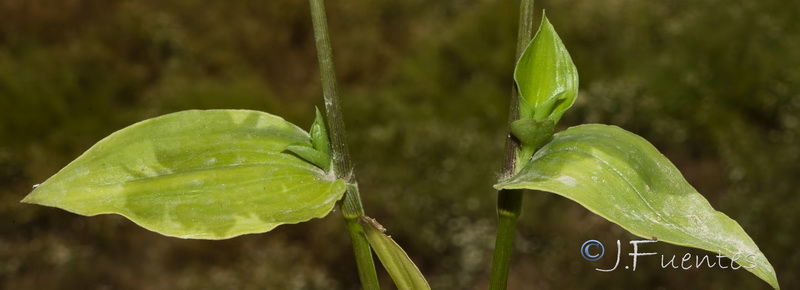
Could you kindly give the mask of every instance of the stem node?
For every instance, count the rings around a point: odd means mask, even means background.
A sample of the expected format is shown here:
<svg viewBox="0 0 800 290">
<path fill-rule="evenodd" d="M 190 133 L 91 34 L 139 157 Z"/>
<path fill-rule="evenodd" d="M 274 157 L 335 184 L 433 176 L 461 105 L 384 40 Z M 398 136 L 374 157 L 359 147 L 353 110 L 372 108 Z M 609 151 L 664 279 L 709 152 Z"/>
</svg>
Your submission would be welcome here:
<svg viewBox="0 0 800 290">
<path fill-rule="evenodd" d="M 345 222 L 352 241 L 360 278 L 363 289 L 375 290 L 379 289 L 376 271 L 372 257 L 371 249 L 363 230 L 357 221 L 359 217 L 364 216 L 364 212 L 356 182 L 354 178 L 346 139 L 345 126 L 339 102 L 338 92 L 325 11 L 323 0 L 309 0 L 310 4 L 315 40 L 320 69 L 321 79 L 326 115 L 328 122 L 334 169 L 337 178 L 345 180 L 347 188 L 340 205 Z"/>
</svg>

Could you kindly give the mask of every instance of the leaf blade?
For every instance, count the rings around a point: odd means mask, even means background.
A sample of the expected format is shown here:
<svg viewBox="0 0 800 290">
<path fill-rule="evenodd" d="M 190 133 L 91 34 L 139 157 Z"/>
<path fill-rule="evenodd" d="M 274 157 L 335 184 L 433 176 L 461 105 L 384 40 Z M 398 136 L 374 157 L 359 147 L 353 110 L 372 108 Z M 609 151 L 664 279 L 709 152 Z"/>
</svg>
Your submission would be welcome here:
<svg viewBox="0 0 800 290">
<path fill-rule="evenodd" d="M 554 135 L 553 140 L 536 153 L 531 161 L 516 175 L 495 185 L 499 189 L 531 189 L 552 192 L 577 202 L 591 211 L 621 226 L 632 233 L 645 238 L 656 237 L 661 241 L 708 250 L 732 257 L 738 253 L 754 254 L 756 267 L 748 270 L 775 288 L 779 288 L 774 270 L 761 251 L 738 224 L 724 214 L 715 210 L 683 177 L 674 165 L 646 140 L 634 134 L 614 126 L 591 124 L 573 127 Z"/>
<path fill-rule="evenodd" d="M 392 238 L 384 234 L 385 229 L 373 219 L 369 217 L 363 216 L 358 219 L 360 225 L 364 228 L 365 234 L 370 244 L 380 260 L 384 267 L 389 273 L 398 289 L 403 290 L 418 290 L 431 289 L 429 285 L 422 274 L 405 252 Z"/>
<path fill-rule="evenodd" d="M 223 239 L 245 234 L 266 232 L 281 224 L 302 222 L 327 215 L 344 192 L 344 182 L 333 178 L 317 167 L 293 155 L 282 152 L 291 144 L 310 144 L 309 134 L 279 117 L 262 112 L 242 110 L 193 110 L 170 114 L 137 123 L 114 133 L 100 141 L 75 160 L 35 189 L 22 202 L 58 207 L 80 215 L 119 214 L 148 229 L 169 236 L 200 239 Z"/>
</svg>

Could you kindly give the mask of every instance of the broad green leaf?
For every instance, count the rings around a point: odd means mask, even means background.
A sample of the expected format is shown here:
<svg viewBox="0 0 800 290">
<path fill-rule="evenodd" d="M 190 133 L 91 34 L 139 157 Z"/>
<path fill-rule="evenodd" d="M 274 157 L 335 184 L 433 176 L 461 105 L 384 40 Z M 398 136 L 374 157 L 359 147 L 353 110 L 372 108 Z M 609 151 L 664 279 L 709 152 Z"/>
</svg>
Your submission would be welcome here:
<svg viewBox="0 0 800 290">
<path fill-rule="evenodd" d="M 730 257 L 741 257 L 737 262 L 743 267 L 754 266 L 744 258 L 752 253 L 755 267 L 748 270 L 774 287 L 779 288 L 774 270 L 764 255 L 739 224 L 724 214 L 713 209 L 707 200 L 688 183 L 674 165 L 643 138 L 615 126 L 591 124 L 573 127 L 554 135 L 553 140 L 536 152 L 530 162 L 516 175 L 494 186 L 498 189 L 527 189 L 547 191 L 561 195 L 579 203 L 591 211 L 621 226 L 635 235 L 675 244 L 703 249 Z"/>
<path fill-rule="evenodd" d="M 550 119 L 557 124 L 565 111 L 571 107 L 577 97 L 578 89 L 578 74 L 569 54 L 547 17 L 543 15 L 542 22 L 538 31 L 521 56 L 515 68 L 514 77 L 519 89 L 520 99 L 520 119 L 532 118 L 538 120 Z"/>
<path fill-rule="evenodd" d="M 398 244 L 390 237 L 384 234 L 385 230 L 376 220 L 365 216 L 359 217 L 359 224 L 364 228 L 367 239 L 383 265 L 392 278 L 398 289 L 403 290 L 409 289 L 414 290 L 431 289 L 424 277 L 416 266 Z"/>
<path fill-rule="evenodd" d="M 284 151 L 291 143 L 312 147 L 309 134 L 279 117 L 262 112 L 241 110 L 194 110 L 174 113 L 140 122 L 116 132 L 100 141 L 79 157 L 35 189 L 22 202 L 58 207 L 80 215 L 120 214 L 145 228 L 168 236 L 199 239 L 223 239 L 245 234 L 267 232 L 279 225 L 302 222 L 327 215 L 345 191 L 345 184 L 316 166 Z"/>
</svg>

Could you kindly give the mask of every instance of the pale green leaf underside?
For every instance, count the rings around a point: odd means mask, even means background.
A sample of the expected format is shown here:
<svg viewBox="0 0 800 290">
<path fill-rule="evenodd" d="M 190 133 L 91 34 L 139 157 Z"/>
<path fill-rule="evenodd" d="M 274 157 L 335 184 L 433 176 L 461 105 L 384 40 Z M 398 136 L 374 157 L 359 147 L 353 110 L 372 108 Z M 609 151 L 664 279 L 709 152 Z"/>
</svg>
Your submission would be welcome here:
<svg viewBox="0 0 800 290">
<path fill-rule="evenodd" d="M 554 139 L 539 150 L 530 162 L 517 175 L 494 185 L 498 189 L 530 189 L 552 192 L 573 200 L 595 213 L 621 226 L 635 235 L 647 238 L 655 237 L 660 241 L 703 249 L 730 257 L 739 254 L 741 266 L 752 266 L 744 257 L 749 254 L 754 254 L 756 267 L 748 270 L 778 289 L 775 271 L 753 241 L 736 222 L 724 214 L 713 209 L 707 200 L 688 183 L 674 165 L 646 140 L 634 134 L 614 126 L 592 124 L 573 127 L 554 135 Z"/>
<path fill-rule="evenodd" d="M 266 232 L 281 224 L 297 223 L 327 215 L 345 190 L 345 183 L 332 177 L 316 166 L 284 151 L 289 144 L 312 144 L 308 133 L 279 117 L 262 112 L 242 110 L 194 110 L 178 112 L 143 121 L 111 134 L 39 186 L 22 201 L 61 208 L 81 215 L 120 214 L 147 229 L 169 236 L 198 239 L 223 239 L 245 234 Z"/>
<path fill-rule="evenodd" d="M 420 271 L 407 255 L 403 249 L 390 237 L 384 234 L 385 229 L 373 219 L 368 217 L 360 217 L 359 222 L 364 229 L 369 243 L 377 255 L 384 267 L 390 275 L 398 289 L 403 290 L 416 290 L 431 289 L 429 285 Z"/>
</svg>

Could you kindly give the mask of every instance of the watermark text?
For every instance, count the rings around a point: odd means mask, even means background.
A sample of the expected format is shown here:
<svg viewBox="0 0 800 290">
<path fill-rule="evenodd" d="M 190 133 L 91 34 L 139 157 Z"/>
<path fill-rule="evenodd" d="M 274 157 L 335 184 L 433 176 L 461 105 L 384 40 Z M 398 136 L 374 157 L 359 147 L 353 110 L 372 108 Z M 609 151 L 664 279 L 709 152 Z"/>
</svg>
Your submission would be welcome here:
<svg viewBox="0 0 800 290">
<path fill-rule="evenodd" d="M 720 254 L 714 256 L 702 255 L 694 255 L 687 253 L 677 260 L 678 255 L 672 255 L 670 259 L 664 255 L 660 255 L 660 264 L 661 268 L 668 268 L 688 270 L 691 269 L 705 267 L 711 268 L 718 267 L 722 269 L 731 269 L 736 270 L 742 268 L 749 269 L 756 268 L 755 258 L 756 254 L 740 253 L 734 254 L 731 258 Z M 635 271 L 638 263 L 641 257 L 659 255 L 655 252 L 649 252 L 643 251 L 644 244 L 655 243 L 658 241 L 654 239 L 652 240 L 631 240 L 629 242 L 633 249 L 627 255 L 631 257 L 631 266 L 626 265 L 623 269 Z M 596 240 L 587 240 L 581 247 L 581 256 L 585 259 L 592 262 L 600 260 L 606 253 L 604 244 Z M 620 240 L 616 240 L 616 261 L 613 267 L 606 269 L 596 268 L 597 271 L 606 272 L 616 271 L 619 268 L 622 254 L 621 244 Z"/>
</svg>

